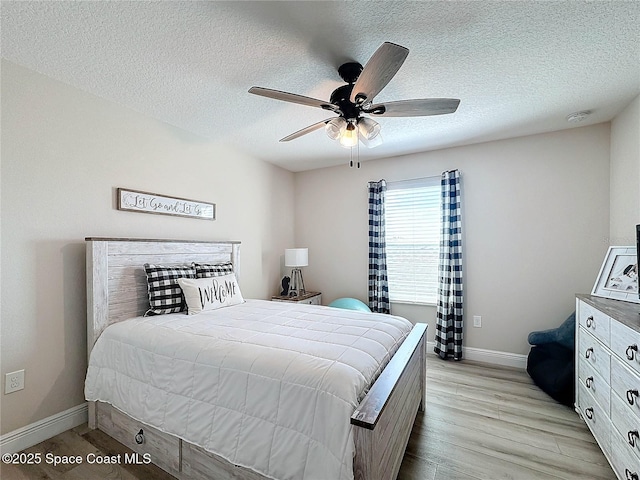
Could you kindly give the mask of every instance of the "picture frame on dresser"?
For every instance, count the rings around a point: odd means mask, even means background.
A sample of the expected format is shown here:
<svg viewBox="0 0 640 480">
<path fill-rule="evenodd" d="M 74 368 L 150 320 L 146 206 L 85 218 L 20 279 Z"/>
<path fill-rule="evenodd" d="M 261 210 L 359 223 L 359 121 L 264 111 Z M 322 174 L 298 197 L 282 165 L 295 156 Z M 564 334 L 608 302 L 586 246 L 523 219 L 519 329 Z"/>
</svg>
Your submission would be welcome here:
<svg viewBox="0 0 640 480">
<path fill-rule="evenodd" d="M 603 262 L 591 294 L 596 296 L 618 300 L 640 303 L 640 298 L 638 288 L 638 267 L 637 246 L 610 246 L 608 250 Z"/>
</svg>

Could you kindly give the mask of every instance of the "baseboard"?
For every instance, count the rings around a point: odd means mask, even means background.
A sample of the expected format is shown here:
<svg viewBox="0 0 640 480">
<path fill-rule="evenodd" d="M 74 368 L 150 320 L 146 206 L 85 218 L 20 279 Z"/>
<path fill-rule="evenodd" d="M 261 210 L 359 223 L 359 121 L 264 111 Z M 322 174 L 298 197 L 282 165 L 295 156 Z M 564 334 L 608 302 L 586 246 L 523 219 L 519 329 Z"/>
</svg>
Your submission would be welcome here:
<svg viewBox="0 0 640 480">
<path fill-rule="evenodd" d="M 512 367 L 526 369 L 527 356 L 525 355 L 506 352 L 497 351 L 467 347 L 463 347 L 463 359 L 472 360 L 486 363 Z M 432 353 L 435 346 L 435 342 L 427 342 L 427 351 Z"/>
<path fill-rule="evenodd" d="M 0 453 L 15 453 L 23 450 L 55 436 L 65 431 L 87 422 L 88 416 L 88 407 L 86 403 L 77 406 L 21 428 L 8 433 L 0 437 Z"/>
</svg>

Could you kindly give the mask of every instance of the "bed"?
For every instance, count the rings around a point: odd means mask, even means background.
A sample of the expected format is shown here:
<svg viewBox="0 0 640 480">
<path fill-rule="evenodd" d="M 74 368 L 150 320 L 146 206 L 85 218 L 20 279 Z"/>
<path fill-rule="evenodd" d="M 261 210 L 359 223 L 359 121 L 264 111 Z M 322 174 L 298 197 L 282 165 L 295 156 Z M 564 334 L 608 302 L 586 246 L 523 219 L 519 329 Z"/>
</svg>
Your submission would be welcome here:
<svg viewBox="0 0 640 480">
<path fill-rule="evenodd" d="M 198 262 L 212 264 L 232 262 L 235 275 L 239 274 L 239 242 L 217 242 L 127 239 L 87 238 L 88 351 L 90 355 L 99 336 L 109 325 L 117 324 L 112 330 L 119 329 L 123 339 L 137 337 L 143 342 L 146 335 L 134 329 L 146 328 L 146 323 L 178 324 L 177 330 L 184 330 L 186 315 L 174 315 L 131 323 L 130 318 L 142 315 L 148 307 L 146 276 L 142 266 L 146 263 L 177 265 Z M 382 372 L 373 374 L 377 379 L 362 399 L 359 393 L 351 418 L 334 430 L 348 429 L 353 445 L 353 454 L 349 453 L 349 470 L 334 478 L 394 479 L 397 475 L 417 411 L 425 407 L 425 324 L 417 324 L 401 337 L 405 340 L 393 349 L 395 353 Z M 298 473 L 278 475 L 278 469 L 263 474 L 253 466 L 227 460 L 234 457 L 225 452 L 212 453 L 201 440 L 190 441 L 191 437 L 181 432 L 169 432 L 165 424 L 149 424 L 143 421 L 139 412 L 116 408 L 110 402 L 90 401 L 89 406 L 89 427 L 102 430 L 176 477 L 182 479 L 214 478 L 227 479 L 303 478 Z M 319 317 L 322 326 L 336 309 L 317 306 L 294 306 L 308 309 L 299 313 L 292 304 L 278 305 L 274 302 L 248 301 L 240 307 L 229 307 L 221 310 L 246 319 L 261 313 L 274 318 L 282 314 L 279 309 L 291 316 Z M 348 316 L 368 315 L 352 311 Z M 204 332 L 190 332 L 199 338 Z M 145 347 L 137 344 L 136 349 Z"/>
</svg>

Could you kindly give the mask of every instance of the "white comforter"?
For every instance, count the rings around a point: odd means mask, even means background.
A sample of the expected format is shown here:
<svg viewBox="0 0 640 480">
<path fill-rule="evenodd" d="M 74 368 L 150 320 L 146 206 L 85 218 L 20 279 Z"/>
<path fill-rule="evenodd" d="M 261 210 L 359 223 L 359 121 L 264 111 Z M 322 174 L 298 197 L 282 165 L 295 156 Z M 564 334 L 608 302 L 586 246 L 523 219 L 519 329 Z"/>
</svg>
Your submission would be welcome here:
<svg viewBox="0 0 640 480">
<path fill-rule="evenodd" d="M 192 316 L 177 314 L 132 319 L 109 326 L 99 338 L 92 351 L 85 386 L 86 400 L 107 402 L 132 417 L 215 453 L 238 465 L 244 466 L 276 479 L 352 479 L 354 446 L 349 419 L 357 405 L 412 328 L 411 322 L 399 317 L 316 306 L 254 300 L 242 304 Z"/>
</svg>

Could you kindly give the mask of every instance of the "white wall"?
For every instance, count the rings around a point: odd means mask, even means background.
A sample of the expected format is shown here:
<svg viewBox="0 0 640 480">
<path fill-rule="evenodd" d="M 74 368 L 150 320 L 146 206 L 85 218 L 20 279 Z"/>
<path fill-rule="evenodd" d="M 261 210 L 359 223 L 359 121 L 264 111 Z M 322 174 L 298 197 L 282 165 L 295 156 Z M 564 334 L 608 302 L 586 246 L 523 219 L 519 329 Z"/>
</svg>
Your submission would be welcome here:
<svg viewBox="0 0 640 480">
<path fill-rule="evenodd" d="M 343 166 L 296 173 L 296 245 L 309 247 L 309 266 L 304 269 L 307 289 L 322 291 L 325 305 L 338 297 L 354 297 L 367 301 L 368 246 L 367 181 L 383 178 L 389 181 L 438 175 L 445 170 L 457 168 L 462 172 L 465 255 L 465 346 L 521 354 L 528 353 L 527 335 L 530 331 L 557 327 L 575 308 L 575 292 L 590 292 L 608 245 L 609 223 L 609 123 L 593 126 L 368 162 L 358 170 Z M 392 313 L 429 324 L 429 340 L 435 337 L 435 308 L 392 304 Z M 483 325 L 481 329 L 471 327 L 471 315 L 483 315 Z"/>
<path fill-rule="evenodd" d="M 618 115 L 611 122 L 611 187 L 610 210 L 611 224 L 610 229 L 611 245 L 636 245 L 635 225 L 640 224 L 640 96 L 638 96 Z"/>
<path fill-rule="evenodd" d="M 227 240 L 241 240 L 241 287 L 246 298 L 268 298 L 279 286 L 281 253 L 293 243 L 293 174 L 219 144 L 200 138 L 16 65 L 2 61 L 2 167 L 1 188 L 2 228 L 1 247 L 2 279 L 1 356 L 2 374 L 26 368 L 25 390 L 2 396 L 2 434 L 82 403 L 86 360 L 85 237 L 90 236 Z M 217 218 L 214 222 L 166 216 L 116 211 L 114 188 L 124 187 L 217 203 Z"/>
</svg>

